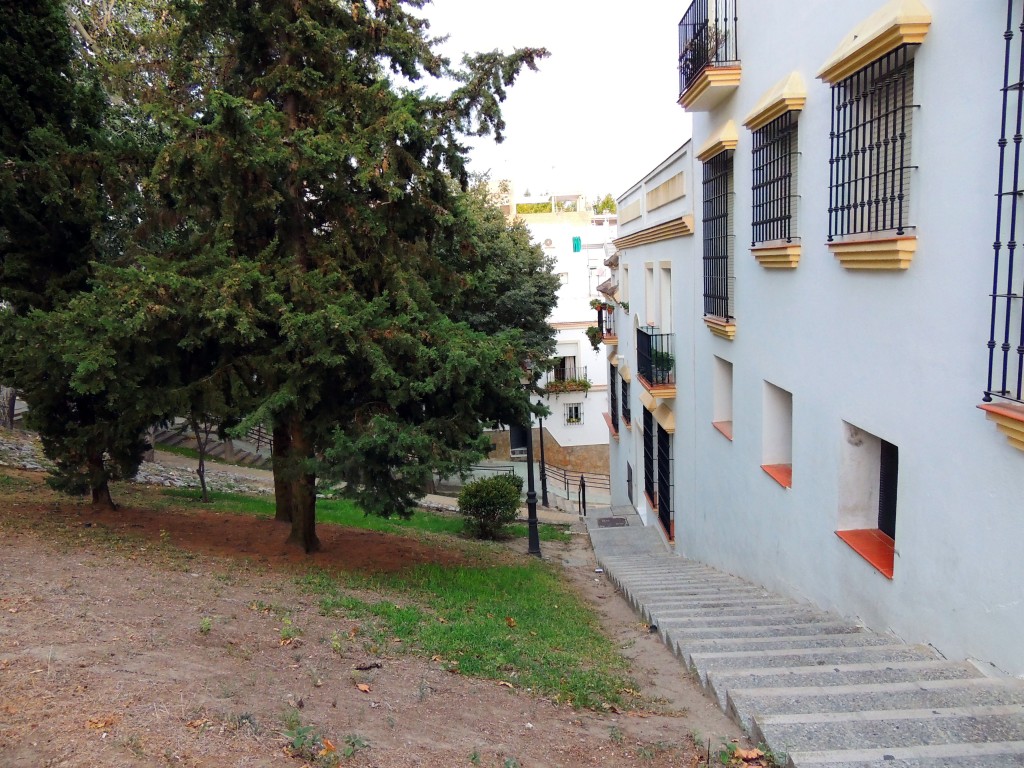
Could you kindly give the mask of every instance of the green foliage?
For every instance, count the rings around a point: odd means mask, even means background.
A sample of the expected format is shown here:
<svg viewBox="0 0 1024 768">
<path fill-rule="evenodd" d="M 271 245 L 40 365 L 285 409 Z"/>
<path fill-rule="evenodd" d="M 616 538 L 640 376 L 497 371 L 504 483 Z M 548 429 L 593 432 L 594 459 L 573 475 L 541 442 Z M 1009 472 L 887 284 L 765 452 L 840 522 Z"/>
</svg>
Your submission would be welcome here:
<svg viewBox="0 0 1024 768">
<path fill-rule="evenodd" d="M 466 517 L 466 528 L 477 538 L 494 539 L 501 537 L 507 525 L 516 519 L 520 504 L 520 498 L 523 481 L 518 475 L 505 474 L 481 478 L 466 483 L 459 494 L 458 503 L 460 513 Z"/>
<path fill-rule="evenodd" d="M 516 213 L 522 215 L 537 214 L 552 213 L 554 209 L 551 201 L 537 203 L 520 203 L 516 205 Z"/>
<path fill-rule="evenodd" d="M 588 392 L 591 387 L 591 382 L 585 378 L 571 378 L 559 380 L 552 379 L 545 386 L 546 393 L 553 394 L 578 391 Z"/>
<path fill-rule="evenodd" d="M 625 676 L 626 663 L 602 632 L 593 611 L 545 564 L 532 561 L 516 566 L 452 567 L 429 565 L 352 581 L 352 586 L 382 592 L 386 597 L 376 604 L 361 603 L 345 593 L 331 576 L 315 570 L 298 582 L 304 589 L 322 596 L 321 605 L 340 605 L 348 597 L 360 610 L 356 615 L 364 622 L 364 632 L 382 639 L 397 638 L 403 641 L 389 650 L 414 649 L 428 657 L 439 656 L 453 669 L 467 675 L 505 681 L 514 680 L 517 688 L 527 689 L 576 706 L 603 710 L 605 704 L 624 705 L 624 691 L 637 687 Z"/>
<path fill-rule="evenodd" d="M 594 213 L 596 214 L 617 213 L 617 204 L 609 192 L 602 198 L 597 199 L 594 204 Z"/>
<path fill-rule="evenodd" d="M 601 331 L 597 326 L 588 326 L 585 332 L 587 337 L 595 351 L 598 351 L 603 338 Z"/>
</svg>

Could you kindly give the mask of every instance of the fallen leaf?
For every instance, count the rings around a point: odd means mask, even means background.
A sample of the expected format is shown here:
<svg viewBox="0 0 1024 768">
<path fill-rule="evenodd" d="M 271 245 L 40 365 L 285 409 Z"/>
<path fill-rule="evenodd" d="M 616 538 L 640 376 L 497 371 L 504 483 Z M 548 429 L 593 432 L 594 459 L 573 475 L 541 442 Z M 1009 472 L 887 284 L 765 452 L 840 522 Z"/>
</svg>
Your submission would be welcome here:
<svg viewBox="0 0 1024 768">
<path fill-rule="evenodd" d="M 368 684 L 361 683 L 356 685 L 357 689 L 365 693 L 369 693 L 371 690 L 371 688 Z"/>
<path fill-rule="evenodd" d="M 88 726 L 92 728 L 100 730 L 110 727 L 117 723 L 117 718 L 113 716 L 109 716 L 104 718 L 90 718 L 88 721 Z"/>
<path fill-rule="evenodd" d="M 507 625 L 511 628 L 515 628 L 516 626 L 516 622 L 514 618 L 510 617 L 505 617 L 505 621 Z"/>
<path fill-rule="evenodd" d="M 282 638 L 279 643 L 281 647 L 287 646 L 292 644 L 293 639 L 291 638 Z"/>
<path fill-rule="evenodd" d="M 322 742 L 324 747 L 323 752 L 325 754 L 336 751 L 335 745 L 328 739 L 324 738 Z"/>
<path fill-rule="evenodd" d="M 499 681 L 498 685 L 507 687 L 511 689 L 514 689 L 514 685 L 509 682 L 505 681 Z"/>
<path fill-rule="evenodd" d="M 435 655 L 431 657 L 431 660 L 435 662 L 442 662 L 443 658 L 439 655 Z"/>
<path fill-rule="evenodd" d="M 186 723 L 187 727 L 196 729 L 208 725 L 212 725 L 212 723 L 209 719 L 205 718 L 197 718 Z"/>
<path fill-rule="evenodd" d="M 349 639 L 351 639 L 355 638 L 358 633 L 359 629 L 358 627 L 353 627 L 349 630 L 348 635 Z"/>
<path fill-rule="evenodd" d="M 757 760 L 765 755 L 760 749 L 748 749 L 737 748 L 734 753 L 734 755 L 742 760 L 747 761 Z"/>
</svg>

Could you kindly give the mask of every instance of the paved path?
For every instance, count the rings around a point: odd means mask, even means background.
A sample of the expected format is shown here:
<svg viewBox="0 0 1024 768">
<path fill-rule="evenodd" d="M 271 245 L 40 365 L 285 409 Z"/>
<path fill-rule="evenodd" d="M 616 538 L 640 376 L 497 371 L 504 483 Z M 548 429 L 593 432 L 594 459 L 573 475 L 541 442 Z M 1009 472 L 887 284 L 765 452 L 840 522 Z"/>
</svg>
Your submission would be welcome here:
<svg viewBox="0 0 1024 768">
<path fill-rule="evenodd" d="M 633 508 L 611 510 L 593 509 L 586 521 L 598 562 L 630 602 L 703 685 L 705 691 L 757 741 L 766 744 L 777 755 L 785 754 L 792 768 L 885 766 L 889 768 L 1024 768 L 1024 681 L 992 677 L 969 662 L 944 660 L 929 646 L 910 646 L 891 635 L 875 633 L 839 617 L 780 596 L 718 570 L 674 555 L 654 527 L 644 527 Z M 624 527 L 601 527 L 600 518 L 622 518 Z"/>
</svg>

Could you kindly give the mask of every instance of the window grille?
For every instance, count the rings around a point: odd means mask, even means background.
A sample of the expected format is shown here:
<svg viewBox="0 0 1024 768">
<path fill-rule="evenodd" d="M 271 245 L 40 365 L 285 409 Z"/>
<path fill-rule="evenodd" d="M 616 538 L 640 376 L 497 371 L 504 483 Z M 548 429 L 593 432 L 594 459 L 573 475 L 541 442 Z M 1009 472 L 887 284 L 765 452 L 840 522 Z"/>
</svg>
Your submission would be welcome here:
<svg viewBox="0 0 1024 768">
<path fill-rule="evenodd" d="M 566 403 L 564 406 L 564 420 L 566 425 L 582 425 L 583 421 L 583 412 L 582 403 Z"/>
<path fill-rule="evenodd" d="M 727 150 L 708 160 L 703 167 L 703 250 L 704 314 L 728 319 L 734 317 L 733 303 L 734 271 L 732 219 L 733 175 L 733 151 Z"/>
<path fill-rule="evenodd" d="M 880 450 L 879 493 L 878 498 L 878 529 L 895 541 L 895 532 L 899 453 L 898 447 L 881 439 Z"/>
<path fill-rule="evenodd" d="M 644 489 L 648 498 L 655 507 L 657 506 L 657 494 L 655 482 L 655 456 L 653 416 L 645 407 L 643 413 L 643 436 L 644 458 Z"/>
<path fill-rule="evenodd" d="M 617 433 L 619 429 L 618 389 L 615 385 L 616 368 L 609 364 L 609 399 L 610 413 L 609 413 L 613 431 Z"/>
<path fill-rule="evenodd" d="M 627 426 L 631 426 L 630 386 L 629 381 L 622 379 L 621 384 L 621 408 L 622 420 Z"/>
<path fill-rule="evenodd" d="M 671 436 L 658 423 L 657 428 L 657 459 L 658 511 L 659 519 L 667 535 L 671 539 L 673 535 L 672 522 L 672 478 L 671 463 L 672 455 Z"/>
<path fill-rule="evenodd" d="M 752 246 L 766 242 L 783 240 L 790 243 L 795 235 L 797 143 L 797 112 L 789 111 L 766 125 L 752 132 L 753 145 L 752 156 Z"/>
<path fill-rule="evenodd" d="M 1022 319 L 1021 285 L 1024 274 L 1017 251 L 1020 224 L 1024 222 L 1021 203 L 1024 192 L 1024 180 L 1021 176 L 1022 145 L 1013 138 L 1020 133 L 1021 114 L 1024 109 L 1024 83 L 1020 80 L 1024 68 L 1024 46 L 1020 32 L 1024 27 L 1024 11 L 1017 10 L 1018 20 L 1014 22 L 1014 7 L 1021 0 L 1007 0 L 1006 28 L 1002 34 L 1004 45 L 1004 70 L 1001 91 L 1001 125 L 998 146 L 998 172 L 992 281 L 991 286 L 991 314 L 988 347 L 988 370 L 984 402 L 991 402 L 995 397 L 1024 404 L 1024 323 Z"/>
<path fill-rule="evenodd" d="M 832 86 L 832 116 L 830 171 L 829 242 L 838 236 L 895 230 L 901 236 L 908 227 L 913 109 L 914 52 L 917 45 L 903 45 L 847 78 Z"/>
</svg>

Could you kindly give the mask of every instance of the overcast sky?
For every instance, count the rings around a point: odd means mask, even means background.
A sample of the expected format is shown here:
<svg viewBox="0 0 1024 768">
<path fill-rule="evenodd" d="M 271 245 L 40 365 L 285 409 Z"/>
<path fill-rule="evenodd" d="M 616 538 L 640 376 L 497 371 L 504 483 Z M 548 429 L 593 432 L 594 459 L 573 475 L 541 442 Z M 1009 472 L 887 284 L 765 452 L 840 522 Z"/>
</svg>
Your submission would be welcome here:
<svg viewBox="0 0 1024 768">
<path fill-rule="evenodd" d="M 466 52 L 501 49 L 506 53 L 517 47 L 545 47 L 551 52 L 537 73 L 526 72 L 510 91 L 504 110 L 507 126 L 505 142 L 495 146 L 493 137 L 474 143 L 471 170 L 490 171 L 492 179 L 511 178 L 519 195 L 528 188 L 533 194 L 579 192 L 591 197 L 609 192 L 616 198 L 690 137 L 690 119 L 677 104 L 678 23 L 687 4 L 684 0 L 648 0 L 641 2 L 594 0 L 585 3 L 562 0 L 521 0 L 500 3 L 477 0 L 435 0 L 423 9 L 434 35 L 451 35 L 443 51 L 456 61 Z"/>
</svg>

